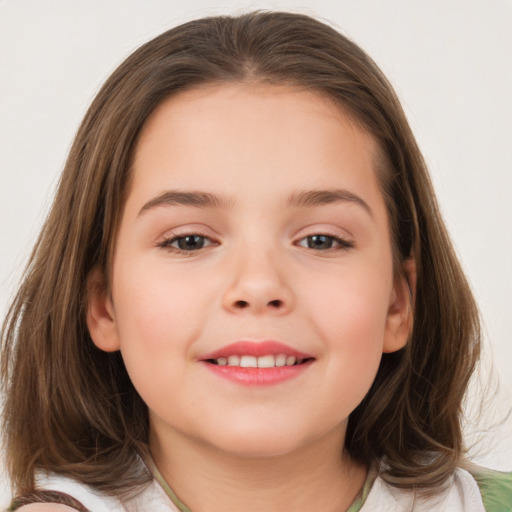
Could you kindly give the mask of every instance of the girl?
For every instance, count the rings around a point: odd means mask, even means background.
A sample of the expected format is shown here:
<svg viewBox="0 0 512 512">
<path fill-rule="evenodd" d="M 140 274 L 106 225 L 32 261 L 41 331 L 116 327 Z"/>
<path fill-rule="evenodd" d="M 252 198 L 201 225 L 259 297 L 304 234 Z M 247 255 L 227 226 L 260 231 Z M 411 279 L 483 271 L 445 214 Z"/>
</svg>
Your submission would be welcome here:
<svg viewBox="0 0 512 512">
<path fill-rule="evenodd" d="M 462 398 L 479 355 L 480 336 L 477 309 L 448 239 L 420 152 L 391 86 L 365 52 L 334 30 L 306 16 L 283 13 L 256 13 L 248 15 L 202 19 L 170 30 L 140 48 L 112 74 L 92 104 L 76 136 L 52 208 L 3 329 L 4 436 L 15 497 L 9 510 L 174 511 L 242 511 L 511 510 L 512 490 L 510 476 L 474 470 L 465 459 L 460 422 Z"/>
</svg>

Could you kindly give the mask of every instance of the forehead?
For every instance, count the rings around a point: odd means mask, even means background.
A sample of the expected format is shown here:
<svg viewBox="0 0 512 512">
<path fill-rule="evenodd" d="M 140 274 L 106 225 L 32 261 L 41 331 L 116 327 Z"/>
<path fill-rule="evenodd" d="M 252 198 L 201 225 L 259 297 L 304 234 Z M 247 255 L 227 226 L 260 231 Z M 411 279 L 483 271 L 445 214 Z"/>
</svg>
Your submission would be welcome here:
<svg viewBox="0 0 512 512">
<path fill-rule="evenodd" d="M 224 84 L 204 86 L 174 95 L 160 104 L 144 125 L 135 150 L 132 172 L 132 191 L 142 196 L 155 193 L 157 188 L 187 188 L 206 189 L 234 196 L 244 193 L 253 197 L 256 191 L 265 189 L 278 193 L 281 188 L 289 192 L 290 187 L 304 189 L 333 187 L 333 179 L 343 180 L 343 187 L 378 187 L 375 175 L 376 142 L 334 102 L 318 93 L 289 87 L 259 84 Z"/>
</svg>

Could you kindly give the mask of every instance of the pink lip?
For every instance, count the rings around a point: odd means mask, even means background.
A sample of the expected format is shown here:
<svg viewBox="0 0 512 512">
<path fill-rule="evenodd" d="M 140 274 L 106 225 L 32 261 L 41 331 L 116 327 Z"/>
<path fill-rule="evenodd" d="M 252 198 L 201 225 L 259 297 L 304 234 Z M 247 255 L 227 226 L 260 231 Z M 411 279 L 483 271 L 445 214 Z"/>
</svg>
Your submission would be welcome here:
<svg viewBox="0 0 512 512">
<path fill-rule="evenodd" d="M 280 342 L 270 340 L 261 342 L 239 341 L 228 345 L 208 354 L 201 356 L 199 359 L 203 361 L 211 359 L 217 359 L 221 357 L 228 357 L 231 355 L 239 355 L 237 356 L 247 355 L 257 357 L 268 355 L 275 355 L 284 354 L 288 356 L 294 356 L 300 359 L 312 358 L 313 356 L 298 351 Z"/>
<path fill-rule="evenodd" d="M 211 372 L 220 377 L 245 386 L 265 386 L 277 384 L 294 378 L 303 373 L 311 364 L 315 360 L 312 356 L 296 350 L 284 344 L 274 341 L 254 342 L 244 341 L 240 341 L 221 348 L 200 358 L 200 362 L 204 363 Z M 257 357 L 268 355 L 278 355 L 283 354 L 305 360 L 303 363 L 297 365 L 267 368 L 246 368 L 235 366 L 222 366 L 209 363 L 210 360 L 222 357 L 228 358 L 231 355 L 247 355 Z"/>
</svg>

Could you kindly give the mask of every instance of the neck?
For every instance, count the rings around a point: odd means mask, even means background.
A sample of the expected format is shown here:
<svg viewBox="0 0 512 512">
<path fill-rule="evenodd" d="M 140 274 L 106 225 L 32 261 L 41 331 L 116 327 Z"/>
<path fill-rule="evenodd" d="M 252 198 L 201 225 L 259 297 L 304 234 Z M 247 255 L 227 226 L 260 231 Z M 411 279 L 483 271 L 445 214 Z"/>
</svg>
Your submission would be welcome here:
<svg viewBox="0 0 512 512">
<path fill-rule="evenodd" d="M 216 512 L 220 510 L 227 512 L 277 511 L 282 512 L 310 509 L 321 510 L 327 512 L 343 512 L 349 507 L 363 486 L 367 469 L 353 461 L 343 450 L 343 436 L 338 431 L 333 433 L 293 452 L 277 456 L 248 457 L 227 453 L 187 438 L 164 440 L 152 434 L 150 442 L 150 448 L 157 467 L 166 481 L 183 502 L 194 512 Z"/>
</svg>

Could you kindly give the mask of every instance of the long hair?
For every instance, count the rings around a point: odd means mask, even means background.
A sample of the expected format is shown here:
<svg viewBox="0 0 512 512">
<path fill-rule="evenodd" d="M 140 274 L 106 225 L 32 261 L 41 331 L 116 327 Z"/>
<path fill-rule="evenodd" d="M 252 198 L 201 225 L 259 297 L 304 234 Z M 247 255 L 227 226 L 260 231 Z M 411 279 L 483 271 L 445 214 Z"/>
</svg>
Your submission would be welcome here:
<svg viewBox="0 0 512 512">
<path fill-rule="evenodd" d="M 36 469 L 67 475 L 109 494 L 120 495 L 150 478 L 136 463 L 137 451 L 148 439 L 148 411 L 131 383 L 119 353 L 105 353 L 95 348 L 86 327 L 87 278 L 94 267 L 102 270 L 108 288 L 113 248 L 131 171 L 131 162 L 138 135 L 148 116 L 165 98 L 184 90 L 209 84 L 256 82 L 300 87 L 328 97 L 378 143 L 379 157 L 375 165 L 391 224 L 395 270 L 407 259 L 414 258 L 418 272 L 414 309 L 414 327 L 405 349 L 383 356 L 376 379 L 365 399 L 350 416 L 345 445 L 350 454 L 363 463 L 385 460 L 384 479 L 396 486 L 433 489 L 451 474 L 464 453 L 460 421 L 462 399 L 479 354 L 480 338 L 478 312 L 444 226 L 424 161 L 394 91 L 376 65 L 359 47 L 331 27 L 301 14 L 258 12 L 235 17 L 212 17 L 190 22 L 166 32 L 139 48 L 116 69 L 95 98 L 76 135 L 50 212 L 29 261 L 21 287 L 9 311 L 2 332 L 2 380 L 6 397 L 3 415 L 8 467 L 15 487 L 22 492 L 33 488 Z"/>
</svg>

